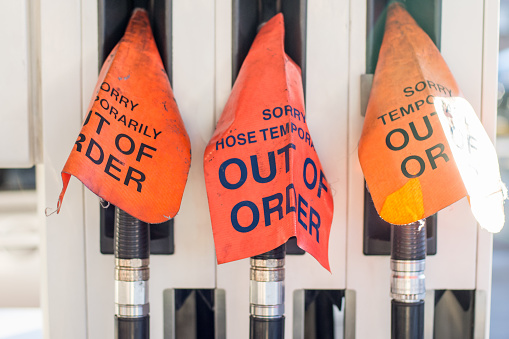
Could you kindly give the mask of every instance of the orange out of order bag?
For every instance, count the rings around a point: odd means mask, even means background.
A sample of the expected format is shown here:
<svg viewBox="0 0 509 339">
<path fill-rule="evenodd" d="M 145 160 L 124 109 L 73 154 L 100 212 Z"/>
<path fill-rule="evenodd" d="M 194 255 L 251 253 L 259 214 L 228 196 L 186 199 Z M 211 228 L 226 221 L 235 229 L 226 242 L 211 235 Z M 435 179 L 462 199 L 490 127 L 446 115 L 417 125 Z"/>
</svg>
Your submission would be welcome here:
<svg viewBox="0 0 509 339">
<path fill-rule="evenodd" d="M 63 186 L 56 211 L 59 211 L 71 174 L 76 177 L 93 192 L 106 201 L 110 202 L 134 217 L 148 223 L 161 223 L 175 216 L 179 209 L 190 165 L 190 141 L 179 113 L 170 84 L 154 40 L 146 10 L 136 9 L 133 13 L 124 36 L 109 55 L 102 68 L 83 126 L 62 172 Z"/>
<path fill-rule="evenodd" d="M 301 70 L 284 52 L 284 29 L 283 14 L 277 14 L 261 28 L 243 64 L 230 96 L 204 155 L 204 171 L 217 258 L 220 264 L 260 254 L 273 249 L 284 243 L 292 236 L 296 236 L 298 245 L 316 258 L 324 268 L 329 269 L 328 252 L 328 243 L 333 210 L 331 190 L 324 174 L 307 127 L 304 106 Z"/>
<path fill-rule="evenodd" d="M 388 7 L 385 32 L 374 77 L 358 152 L 361 166 L 376 209 L 382 218 L 391 224 L 408 224 L 429 216 L 468 195 L 472 211 L 481 226 L 491 231 L 499 231 L 504 223 L 503 201 L 506 197 L 506 189 L 500 178 L 497 156 L 489 138 L 471 106 L 464 98 L 454 78 L 435 45 L 400 3 L 395 2 Z"/>
</svg>

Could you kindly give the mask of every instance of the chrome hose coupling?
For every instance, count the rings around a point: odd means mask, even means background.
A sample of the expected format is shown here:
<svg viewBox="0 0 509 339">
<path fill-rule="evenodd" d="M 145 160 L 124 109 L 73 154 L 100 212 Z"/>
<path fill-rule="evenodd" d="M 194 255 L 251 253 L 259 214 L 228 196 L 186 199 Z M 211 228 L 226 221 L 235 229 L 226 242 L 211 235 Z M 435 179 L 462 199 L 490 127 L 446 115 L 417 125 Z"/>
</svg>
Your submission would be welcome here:
<svg viewBox="0 0 509 339">
<path fill-rule="evenodd" d="M 149 315 L 149 289 L 148 285 L 149 275 L 149 259 L 121 259 L 115 258 L 115 314 L 119 317 L 142 317 Z"/>
<path fill-rule="evenodd" d="M 250 283 L 250 312 L 252 316 L 265 318 L 280 317 L 284 316 L 284 265 L 285 259 L 257 259 L 251 258 Z"/>
<path fill-rule="evenodd" d="M 426 234 L 425 219 L 420 221 L 406 225 L 391 225 L 391 236 L 392 240 L 391 259 L 391 297 L 398 302 L 415 303 L 424 300 L 425 296 L 425 276 L 424 272 L 425 268 L 426 248 Z"/>
<path fill-rule="evenodd" d="M 282 318 L 284 315 L 284 284 L 285 272 L 284 268 L 285 260 L 285 244 L 275 249 L 250 259 L 251 264 L 250 275 L 250 313 L 252 317 L 259 318 Z"/>
</svg>

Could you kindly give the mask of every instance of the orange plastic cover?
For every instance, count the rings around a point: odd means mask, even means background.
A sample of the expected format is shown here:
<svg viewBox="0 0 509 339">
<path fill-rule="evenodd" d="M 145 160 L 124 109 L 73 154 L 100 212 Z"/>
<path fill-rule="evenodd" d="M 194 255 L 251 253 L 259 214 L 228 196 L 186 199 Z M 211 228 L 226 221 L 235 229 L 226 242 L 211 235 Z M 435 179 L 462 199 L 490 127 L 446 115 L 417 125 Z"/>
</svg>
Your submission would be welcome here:
<svg viewBox="0 0 509 339">
<path fill-rule="evenodd" d="M 57 211 L 59 211 L 71 175 L 75 176 L 93 192 L 105 200 L 115 205 L 131 215 L 147 223 L 161 223 L 175 216 L 179 209 L 190 165 L 190 142 L 176 104 L 169 81 L 155 43 L 146 10 L 136 9 L 133 13 L 124 36 L 108 57 L 101 70 L 91 103 L 80 133 L 62 172 L 63 188 L 59 198 Z"/>
<path fill-rule="evenodd" d="M 329 271 L 328 244 L 333 211 L 333 204 L 330 187 L 326 180 L 307 127 L 300 68 L 284 52 L 284 24 L 282 14 L 278 14 L 265 24 L 259 32 L 243 64 L 231 94 L 204 155 L 204 169 L 217 258 L 220 264 L 264 253 L 284 243 L 292 236 L 296 236 L 298 245 L 316 258 Z"/>
<path fill-rule="evenodd" d="M 475 216 L 482 226 L 494 232 L 503 226 L 503 201 L 505 197 L 505 186 L 501 183 L 497 159 L 494 148 L 472 108 L 464 98 L 448 67 L 434 44 L 399 3 L 389 5 L 384 36 L 374 77 L 359 147 L 359 157 L 366 181 L 377 211 L 384 220 L 393 224 L 407 224 L 429 216 L 468 195 Z"/>
</svg>

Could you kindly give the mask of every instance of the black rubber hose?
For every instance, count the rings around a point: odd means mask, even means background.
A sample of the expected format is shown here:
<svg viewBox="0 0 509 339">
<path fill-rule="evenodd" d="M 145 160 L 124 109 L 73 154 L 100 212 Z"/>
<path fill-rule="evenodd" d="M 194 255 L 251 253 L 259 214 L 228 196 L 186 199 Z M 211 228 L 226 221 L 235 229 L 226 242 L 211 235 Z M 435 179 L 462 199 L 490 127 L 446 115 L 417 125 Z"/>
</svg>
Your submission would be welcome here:
<svg viewBox="0 0 509 339">
<path fill-rule="evenodd" d="M 408 225 L 391 225 L 391 258 L 395 260 L 421 260 L 426 258 L 426 228 L 422 220 Z"/>
<path fill-rule="evenodd" d="M 284 245 L 279 246 L 272 250 L 256 256 L 255 256 L 251 258 L 261 260 L 276 259 L 283 259 L 285 258 L 286 250 L 286 244 L 282 244 Z"/>
<path fill-rule="evenodd" d="M 391 325 L 391 339 L 423 339 L 424 335 L 424 301 L 410 303 L 400 302 L 392 300 L 391 307 L 392 316 Z"/>
<path fill-rule="evenodd" d="M 250 339 L 279 339 L 284 338 L 284 317 L 274 318 L 261 318 L 250 316 Z"/>
<path fill-rule="evenodd" d="M 125 318 L 115 316 L 115 339 L 150 339 L 150 319 L 148 315 L 143 317 Z"/>
<path fill-rule="evenodd" d="M 148 225 L 133 217 L 124 211 L 117 207 L 115 209 L 115 232 L 114 236 L 115 240 L 115 247 L 114 249 L 115 257 L 121 259 L 148 259 L 150 254 L 149 225 Z"/>
</svg>

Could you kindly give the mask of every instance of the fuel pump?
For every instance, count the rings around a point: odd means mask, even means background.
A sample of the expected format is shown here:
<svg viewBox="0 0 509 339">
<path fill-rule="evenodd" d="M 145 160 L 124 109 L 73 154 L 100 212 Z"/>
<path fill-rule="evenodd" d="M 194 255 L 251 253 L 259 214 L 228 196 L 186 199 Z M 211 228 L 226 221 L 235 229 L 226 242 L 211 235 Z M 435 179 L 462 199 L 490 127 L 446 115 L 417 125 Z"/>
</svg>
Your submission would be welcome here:
<svg viewBox="0 0 509 339">
<path fill-rule="evenodd" d="M 179 209 L 190 165 L 190 142 L 174 99 L 171 87 L 152 33 L 147 11 L 137 7 L 133 12 L 125 33 L 107 58 L 101 70 L 89 111 L 75 145 L 62 172 L 64 185 L 58 205 L 59 210 L 71 175 L 75 176 L 101 198 L 115 205 L 115 320 L 116 338 L 149 338 L 149 310 L 148 293 L 150 240 L 148 224 L 164 222 L 175 216 Z"/>
<path fill-rule="evenodd" d="M 165 7 L 149 15 L 164 63 L 172 78 L 176 96 L 193 144 L 193 163 L 181 210 L 175 220 L 175 246 L 171 255 L 155 255 L 151 240 L 150 283 L 150 331 L 153 337 L 173 338 L 172 319 L 186 320 L 190 302 L 179 310 L 181 296 L 202 289 L 223 293 L 226 309 L 209 302 L 220 317 L 227 337 L 245 338 L 249 330 L 251 259 L 281 246 L 291 234 L 266 233 L 263 238 L 281 241 L 244 255 L 242 260 L 226 257 L 237 249 L 221 245 L 216 253 L 220 265 L 215 265 L 214 236 L 209 216 L 215 211 L 231 221 L 233 215 L 245 240 L 240 246 L 248 249 L 254 242 L 254 234 L 274 230 L 277 223 L 296 215 L 300 242 L 305 238 L 324 244 L 325 215 L 320 210 L 320 226 L 317 231 L 316 203 L 328 192 L 334 196 L 334 218 L 330 236 L 330 273 L 317 264 L 309 251 L 297 257 L 288 253 L 285 258 L 285 337 L 304 338 L 320 321 L 335 322 L 346 338 L 389 337 L 391 332 L 391 293 L 398 299 L 407 292 L 390 290 L 390 231 L 363 236 L 364 178 L 356 156 L 364 118 L 361 113 L 359 77 L 367 71 L 365 44 L 372 3 L 385 9 L 386 0 L 353 1 L 341 0 L 308 1 L 280 0 L 281 6 L 302 11 L 294 18 L 283 8 L 285 22 L 301 22 L 286 28 L 286 37 L 302 36 L 304 46 L 286 42 L 285 51 L 302 69 L 306 105 L 291 104 L 290 122 L 281 103 L 257 106 L 253 118 L 223 130 L 222 138 L 214 140 L 212 161 L 238 146 L 236 155 L 219 159 L 214 174 L 227 159 L 240 159 L 224 164 L 226 185 L 240 185 L 232 190 L 218 183 L 222 196 L 210 196 L 208 209 L 202 167 L 208 165 L 201 156 L 224 107 L 244 58 L 235 58 L 235 43 L 243 39 L 245 18 L 237 13 L 238 6 L 258 12 L 255 0 L 145 1 Z M 71 147 L 75 148 L 81 124 L 87 117 L 98 68 L 123 33 L 130 14 L 120 26 L 112 25 L 120 8 L 130 7 L 133 1 L 104 0 L 97 2 L 59 0 L 36 3 L 35 13 L 40 13 L 40 32 L 33 41 L 40 42 L 41 82 L 41 92 L 43 164 L 38 169 L 45 207 L 52 205 L 61 188 L 59 174 Z M 104 251 L 99 227 L 100 207 L 96 196 L 73 179 L 60 215 L 45 219 L 43 306 L 50 338 L 113 337 L 114 286 L 112 276 L 114 228 L 106 230 L 111 251 Z M 439 212 L 435 223 L 427 221 L 425 336 L 438 335 L 442 327 L 464 339 L 471 331 L 478 338 L 489 325 L 491 236 L 476 224 L 465 199 Z M 426 22 L 443 26 L 435 36 L 425 29 L 435 43 L 441 39 L 441 51 L 464 94 L 494 137 L 498 8 L 495 1 L 405 1 L 408 9 L 422 28 Z M 80 143 L 85 162 L 94 163 L 85 155 L 93 138 L 89 153 L 106 178 L 133 190 L 122 197 L 136 196 L 141 177 L 135 169 L 148 176 L 141 184 L 143 193 L 150 176 L 138 165 L 156 160 L 142 154 L 157 155 L 164 148 L 157 145 L 163 135 L 153 131 L 142 121 L 130 116 L 123 128 L 134 132 L 132 119 L 139 123 L 136 131 L 142 139 L 135 140 L 134 161 L 122 167 L 111 157 L 108 170 L 118 181 L 104 171 L 112 154 L 117 160 L 122 154 L 114 144 L 108 151 L 95 134 L 102 120 L 101 136 L 115 124 L 123 124 L 122 113 L 115 120 L 110 107 L 137 105 L 137 98 L 123 92 L 115 101 L 116 92 L 101 90 L 98 103 L 110 109 L 94 109 L 86 126 L 92 132 Z M 428 82 L 452 88 L 434 78 L 425 78 L 426 90 L 420 81 L 405 84 L 398 92 L 413 95 L 403 104 L 380 111 L 380 126 L 394 126 L 390 141 L 392 146 L 400 147 L 408 134 L 409 143 L 417 143 L 408 122 L 415 116 L 416 133 L 423 138 L 428 134 L 423 110 L 432 104 L 420 104 L 417 94 L 430 91 Z M 263 186 L 275 191 L 253 198 L 241 198 L 228 206 L 227 193 L 244 190 L 242 197 L 257 191 L 250 184 L 270 178 L 272 158 L 277 168 L 286 169 L 286 162 L 307 146 L 302 118 L 304 114 L 329 184 L 318 198 L 321 176 L 317 160 L 306 162 L 306 183 L 303 177 L 305 156 L 293 177 L 303 181 L 300 189 L 294 188 L 278 174 Z M 450 153 L 447 163 L 438 148 L 425 152 L 440 142 L 435 142 L 414 155 L 425 161 L 425 171 L 432 169 L 430 159 L 435 158 L 436 170 L 453 161 Z M 412 276 L 421 278 L 420 265 L 393 263 L 395 279 Z M 446 301 L 466 314 L 460 325 L 465 331 L 453 331 L 451 319 L 459 319 L 443 307 Z M 316 313 L 318 296 L 331 299 L 321 291 L 332 291 L 347 297 L 334 297 L 333 306 Z M 288 122 L 296 124 L 297 150 L 286 146 L 291 142 L 281 136 Z M 260 146 L 265 137 L 282 145 L 257 153 L 248 147 Z M 408 174 L 419 174 L 420 159 L 412 158 L 406 162 Z M 103 51 L 102 30 L 114 30 L 117 35 Z M 127 137 L 119 137 L 119 148 L 128 153 L 132 144 Z M 435 10 L 438 20 L 418 20 L 429 9 Z M 439 130 L 430 111 L 426 114 L 436 136 Z M 238 111 L 246 112 L 262 99 L 261 95 Z M 121 85 L 132 80 L 134 74 L 119 74 Z M 257 116 L 270 118 L 265 126 L 255 126 Z M 452 261 L 459 274 L 444 275 Z M 139 220 L 135 213 L 118 203 L 118 208 Z M 423 10 L 410 10 L 415 2 L 423 4 Z M 376 168 L 380 172 L 387 168 L 387 162 L 380 162 Z M 468 296 L 466 302 L 456 303 L 456 296 Z M 301 58 L 291 51 L 291 47 L 301 48 Z M 401 106 L 408 112 L 410 102 L 414 111 L 402 116 Z M 132 112 L 146 111 L 141 102 Z M 246 39 L 245 57 L 253 39 Z M 165 20 L 164 26 L 153 20 L 159 16 Z M 248 232 L 255 215 L 260 220 Z M 314 190 L 308 199 L 306 184 Z M 383 247 L 373 254 L 371 245 Z M 377 185 L 367 185 L 375 195 Z M 96 142 L 105 154 L 102 161 Z M 161 224 L 151 224 L 151 233 Z M 252 271 L 262 271 L 256 262 Z M 279 220 L 279 198 L 283 219 Z M 156 176 L 164 179 L 169 171 Z M 187 274 L 172 274 L 183 269 Z M 100 6 L 111 5 L 111 11 Z"/>
<path fill-rule="evenodd" d="M 291 236 L 296 236 L 298 245 L 316 258 L 329 271 L 328 244 L 333 207 L 331 191 L 315 150 L 306 122 L 301 69 L 285 52 L 284 41 L 284 17 L 280 12 L 262 25 L 241 68 L 227 103 L 204 155 L 204 169 L 217 257 L 219 264 L 250 257 L 250 338 L 282 338 L 284 334 L 284 283 L 285 243 Z M 263 19 L 271 16 L 267 13 L 259 15 Z M 269 7 L 265 11 L 274 11 L 275 7 Z"/>
<path fill-rule="evenodd" d="M 464 99 L 451 73 L 434 44 L 409 14 L 401 2 L 395 1 L 388 5 L 385 30 L 366 113 L 366 117 L 359 145 L 359 159 L 376 209 L 381 218 L 391 223 L 391 254 L 392 338 L 424 338 L 424 299 L 425 295 L 424 268 L 426 253 L 426 223 L 424 219 L 468 195 L 472 211 L 480 225 L 490 231 L 499 231 L 503 224 L 503 202 L 507 196 L 505 187 L 500 178 L 497 159 L 492 145 L 470 104 Z M 470 144 L 472 140 L 479 141 L 479 146 Z M 406 82 L 416 83 L 412 86 L 405 86 Z M 485 153 L 480 154 L 481 143 Z"/>
</svg>

